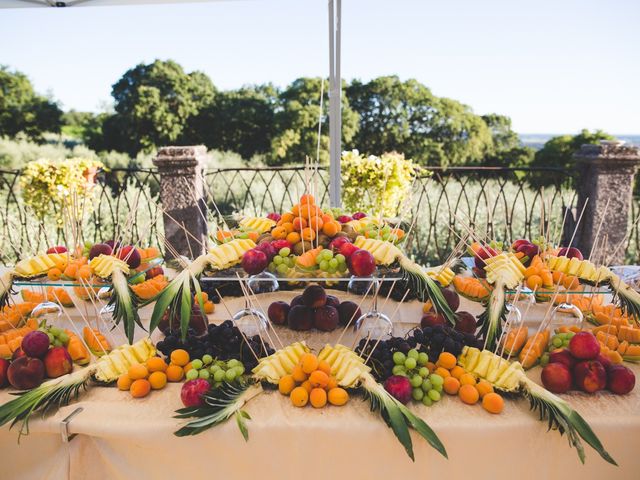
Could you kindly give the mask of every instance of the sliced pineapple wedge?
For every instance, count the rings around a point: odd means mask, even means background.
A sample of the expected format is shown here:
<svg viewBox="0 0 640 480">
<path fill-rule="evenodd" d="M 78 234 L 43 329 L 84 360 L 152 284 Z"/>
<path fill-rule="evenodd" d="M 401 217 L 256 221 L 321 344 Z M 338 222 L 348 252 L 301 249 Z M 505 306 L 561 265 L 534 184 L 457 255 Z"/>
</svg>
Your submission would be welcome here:
<svg viewBox="0 0 640 480">
<path fill-rule="evenodd" d="M 276 222 L 270 219 L 262 217 L 244 217 L 239 223 L 244 229 L 254 231 L 260 233 L 260 234 L 268 232 L 276 225 Z"/>
<path fill-rule="evenodd" d="M 377 264 L 387 266 L 393 263 L 402 253 L 399 248 L 392 243 L 387 241 L 376 239 L 368 239 L 363 236 L 358 236 L 353 244 L 357 247 L 369 251 L 373 256 Z"/>
<path fill-rule="evenodd" d="M 249 239 L 235 239 L 226 243 L 212 247 L 209 252 L 212 267 L 218 270 L 222 270 L 240 263 L 245 252 L 255 247 L 256 243 Z"/>
</svg>

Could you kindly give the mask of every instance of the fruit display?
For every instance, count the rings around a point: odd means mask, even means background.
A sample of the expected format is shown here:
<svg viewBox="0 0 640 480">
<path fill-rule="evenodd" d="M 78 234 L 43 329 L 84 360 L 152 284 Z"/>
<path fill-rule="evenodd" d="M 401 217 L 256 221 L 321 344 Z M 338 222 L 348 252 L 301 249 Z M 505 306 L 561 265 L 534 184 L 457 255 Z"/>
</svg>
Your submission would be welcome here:
<svg viewBox="0 0 640 480">
<path fill-rule="evenodd" d="M 169 380 L 169 375 L 166 373 L 169 367 L 164 360 L 158 357 L 152 356 L 143 363 L 134 363 L 129 366 L 127 373 L 122 373 L 117 380 L 117 389 L 124 391 L 128 391 L 133 398 L 144 398 L 153 390 L 160 390 L 164 388 Z M 172 381 L 175 381 L 176 375 L 172 372 Z"/>
</svg>

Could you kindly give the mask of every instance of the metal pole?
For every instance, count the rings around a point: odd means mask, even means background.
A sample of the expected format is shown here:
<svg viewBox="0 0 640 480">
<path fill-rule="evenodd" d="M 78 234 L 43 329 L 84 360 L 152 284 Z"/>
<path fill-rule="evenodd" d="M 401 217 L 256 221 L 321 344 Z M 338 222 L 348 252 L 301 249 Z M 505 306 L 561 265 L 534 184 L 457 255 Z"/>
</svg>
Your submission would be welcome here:
<svg viewBox="0 0 640 480">
<path fill-rule="evenodd" d="M 341 207 L 341 170 L 340 166 L 341 148 L 341 84 L 340 61 L 341 37 L 341 0 L 328 0 L 329 16 L 330 83 L 329 96 L 329 124 L 330 146 L 330 176 L 329 191 L 331 207 Z"/>
</svg>

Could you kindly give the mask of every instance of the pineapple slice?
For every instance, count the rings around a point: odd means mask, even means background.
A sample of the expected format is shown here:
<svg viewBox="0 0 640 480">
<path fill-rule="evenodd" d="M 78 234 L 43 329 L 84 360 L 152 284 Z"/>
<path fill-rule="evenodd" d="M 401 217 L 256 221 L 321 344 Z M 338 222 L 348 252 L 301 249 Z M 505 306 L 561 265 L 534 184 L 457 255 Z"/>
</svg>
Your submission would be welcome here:
<svg viewBox="0 0 640 480">
<path fill-rule="evenodd" d="M 255 231 L 261 234 L 268 232 L 276 225 L 276 222 L 270 219 L 262 217 L 245 217 L 238 223 L 247 230 Z"/>
<path fill-rule="evenodd" d="M 110 255 L 101 254 L 97 257 L 94 257 L 89 263 L 91 270 L 97 275 L 102 278 L 110 278 L 115 269 L 121 270 L 125 275 L 129 275 L 129 266 L 125 261 Z"/>
<path fill-rule="evenodd" d="M 387 241 L 376 239 L 367 239 L 362 236 L 358 236 L 353 244 L 357 247 L 369 251 L 373 256 L 377 265 L 390 265 L 403 253 L 395 245 Z"/>
<path fill-rule="evenodd" d="M 245 252 L 255 247 L 256 245 L 251 239 L 235 239 L 231 241 L 211 248 L 209 252 L 210 253 L 213 267 L 219 270 L 225 269 L 240 263 Z"/>
</svg>

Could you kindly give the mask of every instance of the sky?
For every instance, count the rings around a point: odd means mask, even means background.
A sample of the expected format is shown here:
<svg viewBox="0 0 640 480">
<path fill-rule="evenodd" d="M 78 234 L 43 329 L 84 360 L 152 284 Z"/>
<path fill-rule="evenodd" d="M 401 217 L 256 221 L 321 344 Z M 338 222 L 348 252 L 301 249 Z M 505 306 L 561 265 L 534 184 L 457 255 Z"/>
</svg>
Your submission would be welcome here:
<svg viewBox="0 0 640 480">
<path fill-rule="evenodd" d="M 521 133 L 574 133 L 583 128 L 604 130 L 616 134 L 640 134 L 640 0 L 540 0 L 533 2 L 505 0 L 343 0 L 342 77 L 366 80 L 383 75 L 397 75 L 402 79 L 415 78 L 430 88 L 435 95 L 450 97 L 468 105 L 478 114 L 495 112 L 511 117 L 514 129 Z M 66 109 L 101 111 L 111 102 L 111 87 L 129 67 L 159 59 L 174 59 L 188 71 L 203 70 L 219 89 L 232 89 L 247 84 L 271 82 L 281 87 L 302 76 L 329 76 L 327 0 L 238 0 L 218 2 L 144 6 L 0 9 L 0 63 L 27 74 L 39 92 L 51 94 Z"/>
</svg>

